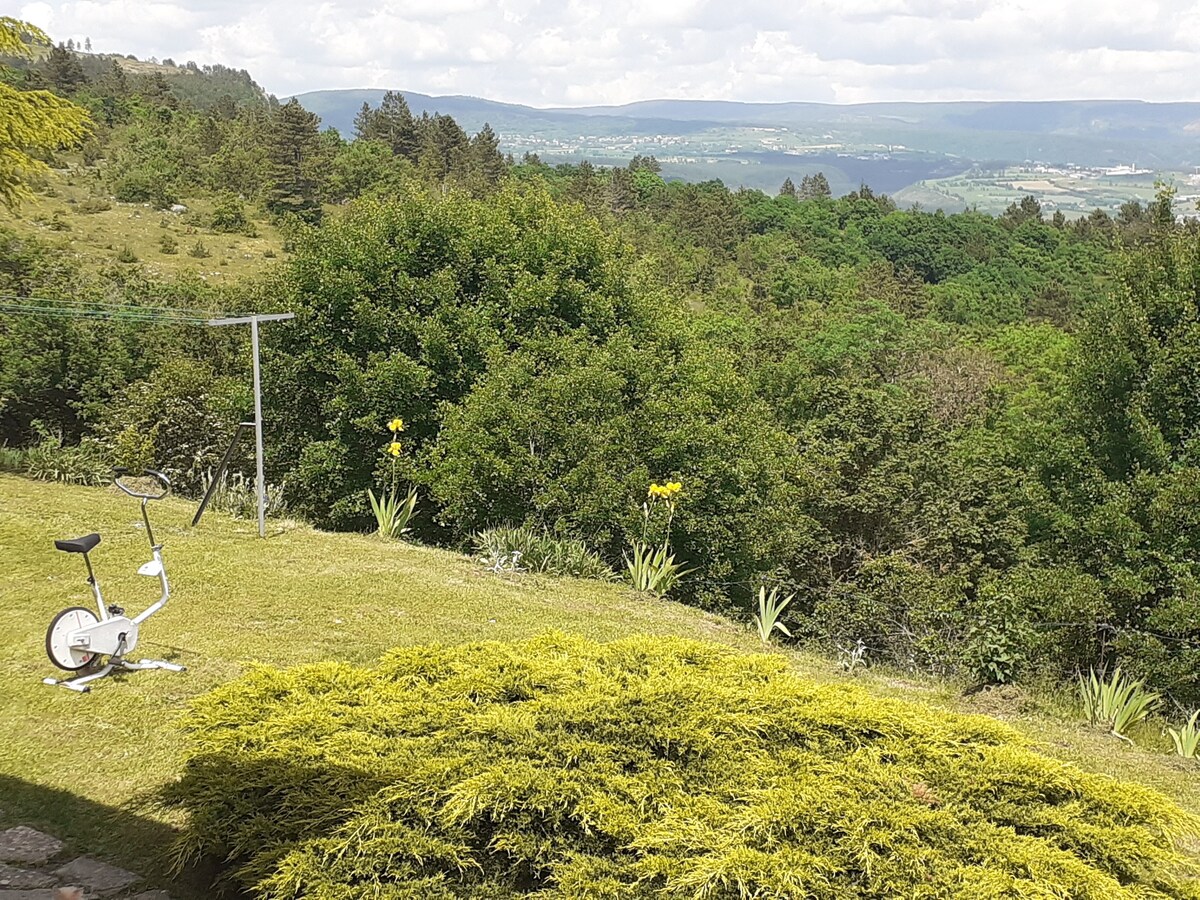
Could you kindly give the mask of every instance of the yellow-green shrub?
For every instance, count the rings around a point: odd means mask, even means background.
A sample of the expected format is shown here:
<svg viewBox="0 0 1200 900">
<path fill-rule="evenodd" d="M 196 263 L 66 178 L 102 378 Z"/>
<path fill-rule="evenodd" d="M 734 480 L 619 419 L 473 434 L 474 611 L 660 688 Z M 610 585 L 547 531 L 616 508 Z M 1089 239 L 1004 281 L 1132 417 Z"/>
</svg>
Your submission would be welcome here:
<svg viewBox="0 0 1200 900">
<path fill-rule="evenodd" d="M 1151 790 L 1090 774 L 1032 752 L 1015 733 L 991 719 L 953 715 L 876 697 L 851 685 L 816 685 L 792 675 L 781 657 L 742 654 L 704 643 L 641 636 L 603 645 L 554 633 L 525 643 L 398 648 L 371 669 L 330 662 L 280 671 L 262 667 L 196 701 L 188 721 L 190 740 L 185 773 L 167 796 L 190 813 L 179 847 L 181 863 L 207 856 L 233 863 L 231 875 L 261 897 L 324 900 L 423 898 L 777 898 L 1010 897 L 1135 898 L 1197 896 L 1177 841 L 1196 821 Z"/>
</svg>

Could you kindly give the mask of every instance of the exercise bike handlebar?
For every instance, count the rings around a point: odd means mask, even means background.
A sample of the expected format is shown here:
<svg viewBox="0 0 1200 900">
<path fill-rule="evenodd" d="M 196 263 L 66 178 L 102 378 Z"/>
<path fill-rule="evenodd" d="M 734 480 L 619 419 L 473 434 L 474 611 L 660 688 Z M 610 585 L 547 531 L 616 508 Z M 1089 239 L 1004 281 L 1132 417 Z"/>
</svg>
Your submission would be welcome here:
<svg viewBox="0 0 1200 900">
<path fill-rule="evenodd" d="M 140 477 L 147 477 L 155 479 L 160 485 L 162 489 L 161 493 L 153 494 L 135 490 L 122 482 L 122 478 L 129 477 L 129 470 L 124 468 L 115 468 L 114 473 L 114 483 L 121 491 L 129 496 L 147 501 L 162 499 L 170 493 L 171 487 L 169 478 L 161 472 L 151 469 L 145 469 Z"/>
</svg>

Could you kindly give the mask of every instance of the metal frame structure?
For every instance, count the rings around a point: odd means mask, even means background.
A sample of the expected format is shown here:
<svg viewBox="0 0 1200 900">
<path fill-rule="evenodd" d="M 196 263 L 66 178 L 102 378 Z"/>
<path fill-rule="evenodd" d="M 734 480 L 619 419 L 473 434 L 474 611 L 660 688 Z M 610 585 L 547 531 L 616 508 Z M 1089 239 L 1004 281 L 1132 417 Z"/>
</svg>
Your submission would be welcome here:
<svg viewBox="0 0 1200 900">
<path fill-rule="evenodd" d="M 218 327 L 250 323 L 253 365 L 254 423 L 240 423 L 234 442 L 240 437 L 243 428 L 252 424 L 255 430 L 257 513 L 259 537 L 265 537 L 266 488 L 264 475 L 259 330 L 259 323 L 294 319 L 294 313 L 256 314 L 232 317 L 213 317 L 211 312 L 195 309 L 138 305 L 117 302 L 30 297 L 0 293 L 0 315 L 21 315 L 85 319 L 109 319 L 154 324 L 204 325 Z M 193 521 L 193 525 L 198 523 L 212 493 L 210 487 Z M 232 443 L 222 463 L 222 469 L 226 465 L 233 449 Z"/>
<path fill-rule="evenodd" d="M 218 466 L 193 518 L 191 523 L 193 527 L 198 525 L 228 466 L 230 460 L 244 432 L 255 427 L 255 422 L 240 422 L 235 430 L 234 436 L 229 445 Z"/>
<path fill-rule="evenodd" d="M 257 314 L 240 317 L 226 317 L 209 319 L 206 324 L 219 327 L 250 323 L 253 364 L 254 420 L 255 438 L 257 514 L 259 537 L 265 537 L 265 515 L 266 499 L 263 452 L 263 426 L 261 404 L 261 392 L 259 326 L 260 322 L 293 320 L 295 313 L 281 313 L 277 314 Z M 196 521 L 203 510 L 203 505 L 197 514 Z"/>
</svg>

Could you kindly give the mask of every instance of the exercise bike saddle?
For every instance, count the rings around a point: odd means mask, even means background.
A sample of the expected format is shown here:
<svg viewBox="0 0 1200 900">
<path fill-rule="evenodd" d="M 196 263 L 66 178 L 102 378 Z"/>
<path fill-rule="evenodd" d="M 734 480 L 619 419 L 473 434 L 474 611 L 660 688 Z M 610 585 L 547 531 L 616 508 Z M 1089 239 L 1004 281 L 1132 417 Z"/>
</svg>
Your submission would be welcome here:
<svg viewBox="0 0 1200 900">
<path fill-rule="evenodd" d="M 55 540 L 55 547 L 59 550 L 74 553 L 88 553 L 100 543 L 102 537 L 97 533 L 93 533 L 88 535 L 74 539 L 68 540 Z"/>
</svg>

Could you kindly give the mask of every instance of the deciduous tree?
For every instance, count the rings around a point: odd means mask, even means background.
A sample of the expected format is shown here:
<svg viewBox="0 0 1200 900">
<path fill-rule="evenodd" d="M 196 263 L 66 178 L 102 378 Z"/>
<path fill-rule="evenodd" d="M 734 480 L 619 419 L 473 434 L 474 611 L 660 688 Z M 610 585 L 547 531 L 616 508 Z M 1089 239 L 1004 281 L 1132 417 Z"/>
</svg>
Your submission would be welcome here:
<svg viewBox="0 0 1200 900">
<path fill-rule="evenodd" d="M 88 132 L 90 121 L 87 111 L 47 91 L 21 91 L 0 80 L 0 202 L 12 209 L 29 193 L 27 185 L 30 178 L 47 169 L 39 157 L 55 152 L 62 147 L 78 144 Z M 28 56 L 33 46 L 50 46 L 50 40 L 46 34 L 32 25 L 9 17 L 0 17 L 0 53 L 12 56 Z"/>
</svg>

